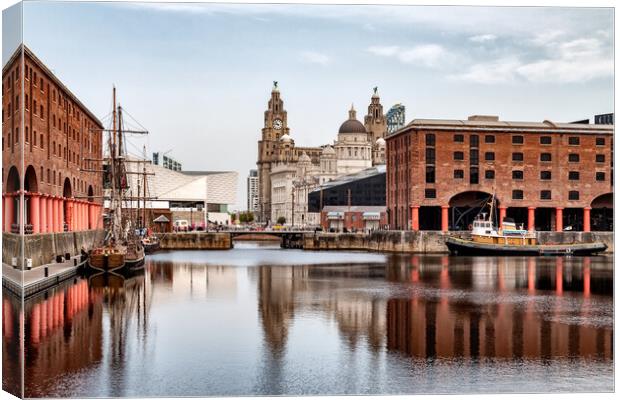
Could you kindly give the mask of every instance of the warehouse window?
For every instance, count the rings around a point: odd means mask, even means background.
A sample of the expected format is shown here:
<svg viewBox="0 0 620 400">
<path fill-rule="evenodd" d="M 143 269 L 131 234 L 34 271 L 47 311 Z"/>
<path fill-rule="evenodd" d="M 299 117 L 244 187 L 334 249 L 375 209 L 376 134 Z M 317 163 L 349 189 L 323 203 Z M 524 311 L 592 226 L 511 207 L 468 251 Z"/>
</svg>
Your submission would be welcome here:
<svg viewBox="0 0 620 400">
<path fill-rule="evenodd" d="M 605 162 L 605 155 L 603 154 L 596 154 L 596 158 L 595 158 L 597 163 L 601 163 Z"/>
<path fill-rule="evenodd" d="M 523 153 L 518 152 L 516 153 L 512 153 L 512 160 L 515 161 L 523 161 Z"/>
<path fill-rule="evenodd" d="M 569 145 L 578 145 L 580 144 L 580 140 L 579 137 L 569 137 L 568 140 Z"/>
<path fill-rule="evenodd" d="M 551 200 L 551 191 L 549 190 L 543 190 L 541 191 L 540 192 L 540 199 L 543 200 Z"/>
<path fill-rule="evenodd" d="M 470 170 L 470 184 L 478 184 L 479 182 L 479 171 L 477 167 L 471 167 Z"/>
<path fill-rule="evenodd" d="M 551 136 L 541 136 L 540 139 L 540 144 L 547 145 L 548 145 L 552 144 L 552 140 Z"/>
<path fill-rule="evenodd" d="M 517 135 L 519 136 L 512 136 L 512 144 L 522 144 L 524 143 L 524 139 L 523 136 Z"/>
<path fill-rule="evenodd" d="M 435 146 L 435 134 L 426 134 L 426 146 Z"/>
<path fill-rule="evenodd" d="M 605 138 L 601 137 L 597 137 L 596 140 L 596 146 L 604 146 L 605 144 Z"/>
<path fill-rule="evenodd" d="M 568 198 L 570 200 L 579 200 L 579 191 L 569 191 Z"/>
<path fill-rule="evenodd" d="M 425 189 L 425 198 L 436 198 L 436 190 L 434 189 Z"/>
<path fill-rule="evenodd" d="M 463 143 L 464 141 L 464 135 L 460 134 L 456 134 L 453 136 L 454 142 L 460 143 Z"/>
<path fill-rule="evenodd" d="M 495 136 L 493 135 L 485 135 L 485 143 L 495 143 Z"/>
<path fill-rule="evenodd" d="M 456 169 L 458 170 L 454 170 L 454 178 L 457 179 L 463 179 L 464 177 L 464 171 L 460 169 Z"/>
<path fill-rule="evenodd" d="M 574 154 L 569 154 L 569 162 L 579 162 L 580 156 L 579 158 L 579 154 L 576 154 L 572 153 Z"/>
<path fill-rule="evenodd" d="M 547 162 L 551 161 L 551 153 L 541 153 L 540 156 L 540 161 Z"/>
<path fill-rule="evenodd" d="M 579 180 L 580 176 L 580 175 L 578 171 L 569 171 L 568 175 L 568 179 L 571 180 Z"/>
<path fill-rule="evenodd" d="M 495 177 L 495 171 L 493 170 L 485 170 L 485 179 L 494 179 Z"/>
<path fill-rule="evenodd" d="M 512 193 L 512 199 L 517 200 L 522 200 L 523 198 L 523 191 L 521 190 L 513 190 Z"/>
<path fill-rule="evenodd" d="M 523 171 L 519 170 L 515 170 L 513 171 L 512 172 L 512 179 L 518 180 L 522 180 L 524 175 L 523 176 Z"/>
<path fill-rule="evenodd" d="M 455 151 L 453 157 L 454 155 L 454 160 L 464 160 L 464 153 L 460 151 Z"/>
<path fill-rule="evenodd" d="M 426 163 L 429 164 L 434 164 L 435 162 L 435 149 L 433 148 L 426 148 Z"/>
<path fill-rule="evenodd" d="M 486 152 L 485 155 L 485 160 L 488 161 L 494 161 L 495 159 L 495 153 L 493 152 Z"/>
<path fill-rule="evenodd" d="M 552 179 L 552 175 L 551 171 L 541 171 L 540 174 L 540 179 L 543 180 L 550 180 Z"/>
<path fill-rule="evenodd" d="M 433 166 L 426 166 L 426 183 L 435 183 L 435 167 Z"/>
<path fill-rule="evenodd" d="M 599 181 L 605 181 L 605 173 L 603 172 L 596 172 L 596 180 Z"/>
</svg>

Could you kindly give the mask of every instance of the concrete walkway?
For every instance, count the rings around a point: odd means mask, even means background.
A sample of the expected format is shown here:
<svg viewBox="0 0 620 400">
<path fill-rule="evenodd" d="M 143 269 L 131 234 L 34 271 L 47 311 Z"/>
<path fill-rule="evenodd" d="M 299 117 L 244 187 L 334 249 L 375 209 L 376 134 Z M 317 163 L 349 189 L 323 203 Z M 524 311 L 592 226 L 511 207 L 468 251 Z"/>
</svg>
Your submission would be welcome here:
<svg viewBox="0 0 620 400">
<path fill-rule="evenodd" d="M 80 262 L 80 256 L 78 255 L 62 263 L 57 263 L 49 264 L 34 268 L 30 270 L 20 270 L 6 264 L 2 263 L 2 276 L 3 286 L 19 295 L 28 296 L 50 287 L 63 280 L 75 275 Z M 45 276 L 45 269 L 48 268 L 48 277 Z"/>
</svg>

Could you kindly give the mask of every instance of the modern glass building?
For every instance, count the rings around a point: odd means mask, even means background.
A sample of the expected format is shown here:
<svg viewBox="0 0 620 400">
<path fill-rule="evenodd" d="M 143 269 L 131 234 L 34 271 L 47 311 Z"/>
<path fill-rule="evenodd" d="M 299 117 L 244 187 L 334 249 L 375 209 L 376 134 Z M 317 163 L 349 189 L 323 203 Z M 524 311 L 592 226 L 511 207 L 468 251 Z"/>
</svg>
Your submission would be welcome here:
<svg viewBox="0 0 620 400">
<path fill-rule="evenodd" d="M 385 165 L 378 165 L 374 167 L 365 169 L 356 173 L 342 176 L 326 183 L 311 191 L 308 196 L 308 212 L 319 212 L 326 206 L 386 206 L 386 169 Z"/>
</svg>

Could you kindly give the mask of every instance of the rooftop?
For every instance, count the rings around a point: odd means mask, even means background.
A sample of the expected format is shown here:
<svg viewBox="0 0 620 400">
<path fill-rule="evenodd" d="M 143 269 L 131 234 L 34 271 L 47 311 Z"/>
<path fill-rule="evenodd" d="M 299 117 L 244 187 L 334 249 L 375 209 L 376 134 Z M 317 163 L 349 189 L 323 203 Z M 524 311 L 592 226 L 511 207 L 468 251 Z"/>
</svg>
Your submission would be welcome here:
<svg viewBox="0 0 620 400">
<path fill-rule="evenodd" d="M 381 164 L 373 167 L 362 170 L 358 172 L 341 176 L 330 181 L 325 183 L 317 188 L 311 191 L 312 192 L 323 190 L 355 181 L 386 173 L 386 164 Z"/>
</svg>

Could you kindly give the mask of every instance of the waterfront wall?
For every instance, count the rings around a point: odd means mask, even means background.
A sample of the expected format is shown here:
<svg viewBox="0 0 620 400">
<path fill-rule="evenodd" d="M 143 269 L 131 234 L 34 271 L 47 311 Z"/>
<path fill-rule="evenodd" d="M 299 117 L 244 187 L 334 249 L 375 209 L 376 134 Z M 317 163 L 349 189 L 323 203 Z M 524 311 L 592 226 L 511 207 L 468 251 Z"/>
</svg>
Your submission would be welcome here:
<svg viewBox="0 0 620 400">
<path fill-rule="evenodd" d="M 190 249 L 201 250 L 220 250 L 232 248 L 232 242 L 230 233 L 224 232 L 220 233 L 216 232 L 180 232 L 178 233 L 168 233 L 156 234 L 160 241 L 160 248 L 170 250 Z"/>
<path fill-rule="evenodd" d="M 414 231 L 379 231 L 368 234 L 340 233 L 309 233 L 304 235 L 302 247 L 306 250 L 363 250 L 383 252 L 429 253 L 447 253 L 448 249 L 445 243 L 445 238 L 449 236 L 458 237 L 466 237 L 468 232 L 415 231 Z M 601 241 L 608 246 L 607 252 L 613 252 L 613 232 L 537 232 L 538 239 L 541 244 Z"/>
<path fill-rule="evenodd" d="M 64 255 L 68 253 L 72 256 L 78 255 L 83 247 L 86 252 L 103 239 L 104 230 L 88 230 L 84 231 L 55 233 L 33 234 L 25 235 L 22 242 L 20 235 L 4 232 L 2 240 L 2 262 L 8 265 L 12 265 L 12 258 L 16 256 L 18 267 L 23 268 L 23 264 L 21 258 L 21 247 L 24 246 L 24 258 L 32 260 L 32 267 L 36 267 L 54 262 L 57 255 Z"/>
</svg>

